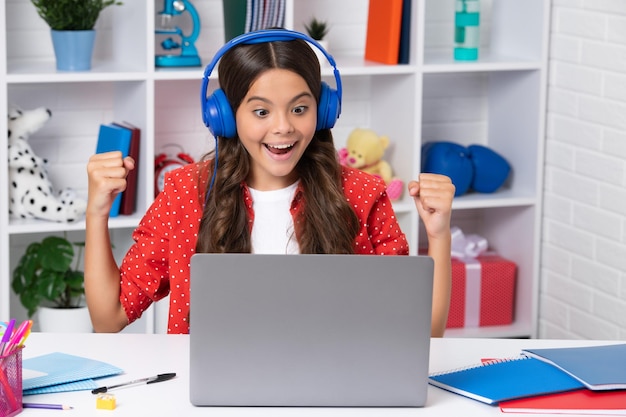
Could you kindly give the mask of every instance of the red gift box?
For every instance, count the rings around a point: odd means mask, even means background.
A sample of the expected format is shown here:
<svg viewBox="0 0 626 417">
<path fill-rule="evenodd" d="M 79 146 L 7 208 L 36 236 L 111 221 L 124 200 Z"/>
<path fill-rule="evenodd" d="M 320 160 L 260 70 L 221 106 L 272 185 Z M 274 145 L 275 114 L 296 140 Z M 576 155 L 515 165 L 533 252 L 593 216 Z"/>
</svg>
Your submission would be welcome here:
<svg viewBox="0 0 626 417">
<path fill-rule="evenodd" d="M 512 323 L 513 318 L 516 272 L 516 264 L 495 254 L 486 253 L 473 258 L 452 258 L 452 279 L 451 302 L 446 328 L 475 327 L 498 325 L 506 325 Z"/>
</svg>

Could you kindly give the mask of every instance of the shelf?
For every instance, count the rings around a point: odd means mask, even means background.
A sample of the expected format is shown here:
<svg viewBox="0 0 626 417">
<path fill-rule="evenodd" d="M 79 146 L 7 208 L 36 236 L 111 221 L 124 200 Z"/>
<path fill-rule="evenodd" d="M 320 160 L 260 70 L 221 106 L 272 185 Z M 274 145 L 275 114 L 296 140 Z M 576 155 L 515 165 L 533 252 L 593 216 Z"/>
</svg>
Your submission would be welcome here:
<svg viewBox="0 0 626 417">
<path fill-rule="evenodd" d="M 129 66 L 119 66 L 106 63 L 93 62 L 91 71 L 75 72 L 57 71 L 53 60 L 48 60 L 22 59 L 20 60 L 12 60 L 8 62 L 6 81 L 10 84 L 17 83 L 40 83 L 63 82 L 82 82 L 105 81 L 130 81 L 143 80 L 147 77 L 145 71 L 139 71 Z"/>
<path fill-rule="evenodd" d="M 8 235 L 13 235 L 37 233 L 50 233 L 74 230 L 85 230 L 85 219 L 74 223 L 58 223 L 34 219 L 24 220 L 14 219 L 10 219 L 8 230 Z M 122 216 L 122 215 L 109 219 L 109 229 L 136 228 L 143 215 L 136 213 L 132 215 Z"/>
<path fill-rule="evenodd" d="M 523 193 L 505 189 L 489 194 L 483 194 L 472 192 L 454 198 L 453 205 L 453 210 L 481 209 L 486 208 L 495 208 L 516 207 L 533 206 L 537 204 L 537 197 L 529 193 Z M 413 202 L 407 197 L 393 203 L 395 213 L 407 213 L 415 210 L 415 206 Z"/>
<path fill-rule="evenodd" d="M 286 27 L 297 26 L 312 14 L 327 19 L 331 25 L 330 50 L 343 80 L 342 115 L 332 133 L 339 148 L 353 127 L 367 127 L 390 137 L 393 145 L 385 154 L 396 175 L 406 182 L 420 172 L 421 144 L 430 141 L 454 141 L 466 146 L 475 142 L 490 147 L 508 159 L 514 173 L 504 187 L 491 194 L 468 193 L 453 200 L 452 220 L 466 232 L 485 236 L 495 249 L 519 265 L 514 322 L 511 326 L 447 329 L 447 337 L 529 337 L 536 333 L 541 208 L 546 89 L 550 1 L 528 0 L 521 2 L 489 0 L 480 1 L 485 9 L 479 59 L 471 63 L 453 60 L 454 1 L 413 0 L 411 59 L 409 65 L 385 65 L 363 59 L 367 19 L 367 0 L 321 1 L 286 0 Z M 154 68 L 154 53 L 159 53 L 154 21 L 163 1 L 131 2 L 108 9 L 99 25 L 99 46 L 90 72 L 57 72 L 47 29 L 30 4 L 21 0 L 9 0 L 0 5 L 0 31 L 7 42 L 0 65 L 0 100 L 28 109 L 46 105 L 55 114 L 48 125 L 32 138 L 32 147 L 50 160 L 49 170 L 55 177 L 55 188 L 69 186 L 86 196 L 85 162 L 95 147 L 97 125 L 125 119 L 143 128 L 137 213 L 108 220 L 118 255 L 122 256 L 130 242 L 127 238 L 153 200 L 153 159 L 167 143 L 177 143 L 196 158 L 213 147 L 200 116 L 198 100 L 204 69 L 222 43 L 223 24 L 218 0 L 203 4 L 202 26 L 197 46 L 203 61 L 200 67 Z M 72 224 L 9 219 L 6 213 L 0 217 L 0 264 L 7 266 L 0 272 L 0 314 L 7 316 L 21 313 L 10 292 L 9 277 L 17 258 L 10 242 L 31 240 L 31 235 L 85 230 L 85 220 Z M 413 251 L 426 239 L 422 224 L 405 184 L 403 198 L 392 204 Z M 324 79 L 334 87 L 332 66 L 324 61 L 321 68 Z M 7 161 L 5 156 L 0 163 L 6 184 Z M 217 85 L 218 69 L 211 74 L 211 89 Z M 160 303 L 159 308 L 167 313 L 168 304 Z"/>
<path fill-rule="evenodd" d="M 529 338 L 533 333 L 532 325 L 513 323 L 512 325 L 504 326 L 490 326 L 470 328 L 454 328 L 446 329 L 444 337 L 457 338 L 474 338 L 478 337 L 483 338 Z"/>
<path fill-rule="evenodd" d="M 382 75 L 415 74 L 416 67 L 412 65 L 386 65 L 369 61 L 365 61 L 363 57 L 334 55 L 336 64 L 341 76 Z M 201 79 L 204 74 L 204 70 L 208 62 L 204 62 L 202 67 L 186 68 L 157 68 L 153 75 L 154 79 L 159 80 L 194 80 Z M 333 76 L 333 69 L 330 63 L 325 63 L 321 66 L 322 76 Z M 211 79 L 217 78 L 216 68 L 211 75 Z"/>
<path fill-rule="evenodd" d="M 538 200 L 536 196 L 529 192 L 520 192 L 508 189 L 502 189 L 490 194 L 483 194 L 474 192 L 470 192 L 461 196 L 455 197 L 453 204 L 453 210 L 506 207 L 527 206 L 536 205 Z"/>
<path fill-rule="evenodd" d="M 430 51 L 425 54 L 423 71 L 426 73 L 443 73 L 466 72 L 483 72 L 506 71 L 537 70 L 542 68 L 544 64 L 540 61 L 519 59 L 519 58 L 509 56 L 493 55 L 488 52 L 482 51 L 478 60 L 474 61 L 455 61 L 452 56 L 452 50 L 443 52 L 441 51 Z"/>
</svg>

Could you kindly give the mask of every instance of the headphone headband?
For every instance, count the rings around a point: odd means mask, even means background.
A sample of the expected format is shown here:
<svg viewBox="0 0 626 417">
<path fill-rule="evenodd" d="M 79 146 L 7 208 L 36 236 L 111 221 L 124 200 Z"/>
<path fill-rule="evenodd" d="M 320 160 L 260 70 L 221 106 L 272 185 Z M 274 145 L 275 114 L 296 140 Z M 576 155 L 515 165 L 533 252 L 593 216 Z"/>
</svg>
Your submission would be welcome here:
<svg viewBox="0 0 626 417">
<path fill-rule="evenodd" d="M 334 59 L 317 41 L 302 33 L 296 31 L 284 29 L 265 29 L 245 33 L 230 40 L 219 49 L 210 63 L 206 66 L 203 77 L 201 92 L 202 116 L 205 124 L 215 136 L 233 137 L 236 133 L 236 129 L 230 115 L 226 116 L 222 113 L 232 113 L 232 110 L 221 89 L 216 91 L 211 97 L 207 96 L 210 75 L 221 58 L 229 49 L 241 44 L 255 44 L 279 41 L 288 41 L 299 39 L 306 41 L 321 51 L 333 68 L 333 73 L 337 90 L 332 90 L 322 82 L 322 94 L 318 108 L 318 130 L 331 128 L 341 113 L 341 107 L 342 87 L 340 75 Z"/>
</svg>

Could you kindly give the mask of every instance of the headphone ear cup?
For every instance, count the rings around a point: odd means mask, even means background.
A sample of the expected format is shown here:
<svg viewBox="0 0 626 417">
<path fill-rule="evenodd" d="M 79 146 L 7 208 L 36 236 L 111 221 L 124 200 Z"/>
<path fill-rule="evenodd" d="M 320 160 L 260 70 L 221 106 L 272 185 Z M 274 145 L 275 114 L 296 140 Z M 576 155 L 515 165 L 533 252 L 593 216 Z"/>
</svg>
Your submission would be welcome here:
<svg viewBox="0 0 626 417">
<path fill-rule="evenodd" d="M 226 96 L 222 89 L 217 89 L 206 100 L 204 107 L 204 119 L 205 123 L 213 135 L 222 137 L 231 138 L 236 136 L 236 124 L 234 114 Z"/>
<path fill-rule="evenodd" d="M 329 87 L 327 83 L 323 82 L 322 81 L 320 98 L 318 106 L 317 121 L 316 131 L 317 130 L 331 129 L 335 124 L 340 114 L 340 100 L 337 91 Z"/>
</svg>

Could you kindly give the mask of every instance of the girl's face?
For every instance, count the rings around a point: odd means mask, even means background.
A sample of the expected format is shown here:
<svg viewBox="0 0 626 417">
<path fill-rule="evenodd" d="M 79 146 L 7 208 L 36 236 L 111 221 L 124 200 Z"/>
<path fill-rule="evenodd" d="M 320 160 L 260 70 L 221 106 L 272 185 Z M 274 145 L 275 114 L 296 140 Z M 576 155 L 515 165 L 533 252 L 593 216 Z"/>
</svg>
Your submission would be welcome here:
<svg viewBox="0 0 626 417">
<path fill-rule="evenodd" d="M 251 86 L 236 112 L 236 124 L 239 138 L 251 157 L 251 172 L 247 180 L 250 187 L 263 191 L 279 189 L 292 184 L 297 180 L 296 165 L 311 141 L 316 129 L 317 103 L 304 78 L 291 71 L 280 69 L 271 69 L 261 74 Z"/>
</svg>

